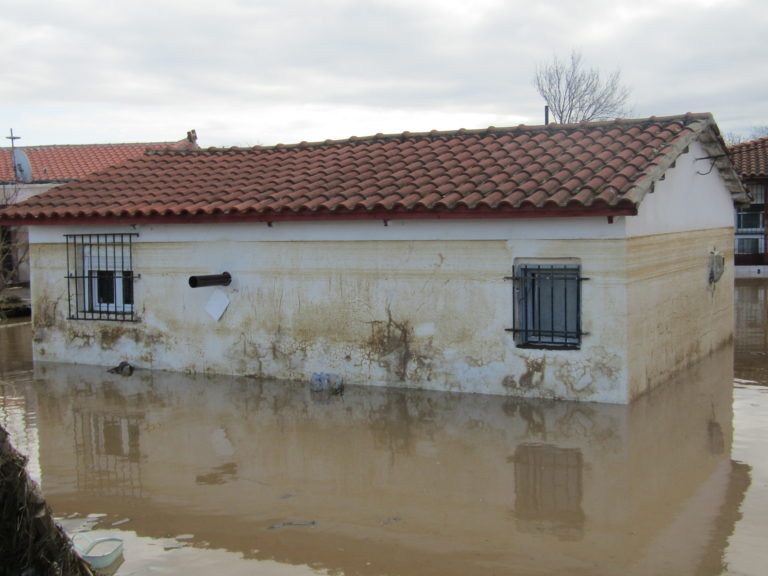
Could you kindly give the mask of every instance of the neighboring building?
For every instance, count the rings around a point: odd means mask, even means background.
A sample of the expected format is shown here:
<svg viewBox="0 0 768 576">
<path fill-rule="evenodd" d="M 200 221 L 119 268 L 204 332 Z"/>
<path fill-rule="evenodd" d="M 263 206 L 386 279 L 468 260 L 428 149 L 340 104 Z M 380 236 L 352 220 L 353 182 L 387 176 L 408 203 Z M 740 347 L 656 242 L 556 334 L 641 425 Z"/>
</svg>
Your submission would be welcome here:
<svg viewBox="0 0 768 576">
<path fill-rule="evenodd" d="M 736 218 L 735 262 L 738 267 L 737 276 L 768 276 L 768 246 L 766 242 L 766 211 L 768 207 L 766 203 L 766 195 L 768 187 L 768 137 L 750 141 L 729 147 L 729 153 L 736 170 L 748 190 L 751 202 L 747 205 L 737 207 Z"/>
<path fill-rule="evenodd" d="M 710 114 L 607 122 L 393 135 L 285 146 L 178 151 L 157 150 L 0 211 L 0 225 L 30 225 L 35 359 L 109 365 L 125 360 L 141 367 L 189 372 L 212 372 L 307 380 L 317 374 L 339 375 L 348 383 L 626 403 L 727 344 L 733 339 L 733 202 L 747 198 Z"/>
<path fill-rule="evenodd" d="M 195 130 L 188 132 L 186 139 L 176 142 L 33 146 L 27 147 L 21 146 L 0 148 L 0 207 L 20 202 L 57 186 L 122 163 L 127 160 L 141 156 L 149 149 L 197 149 Z M 2 228 L 0 232 L 2 236 L 1 247 L 14 247 L 13 253 L 3 259 L 4 265 L 12 269 L 15 277 L 11 280 L 24 283 L 29 281 L 29 271 L 26 259 L 27 230 Z M 0 287 L 5 276 L 0 274 Z"/>
</svg>

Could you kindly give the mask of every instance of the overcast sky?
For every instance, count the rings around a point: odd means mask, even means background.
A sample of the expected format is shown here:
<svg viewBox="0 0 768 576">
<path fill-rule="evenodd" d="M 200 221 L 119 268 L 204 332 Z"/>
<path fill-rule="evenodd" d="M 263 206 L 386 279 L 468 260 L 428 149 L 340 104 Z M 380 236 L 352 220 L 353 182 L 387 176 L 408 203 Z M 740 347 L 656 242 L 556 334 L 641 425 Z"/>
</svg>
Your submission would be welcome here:
<svg viewBox="0 0 768 576">
<path fill-rule="evenodd" d="M 751 127 L 768 125 L 768 3 L 764 0 L 199 0 L 4 0 L 0 12 L 0 99 L 5 137 L 13 130 L 22 145 L 165 141 L 183 139 L 188 129 L 196 128 L 201 146 L 241 146 L 333 139 L 376 134 L 543 123 L 543 102 L 532 85 L 536 65 L 580 49 L 585 63 L 609 74 L 618 67 L 632 92 L 632 117 L 711 111 L 723 132 L 748 133 Z"/>
</svg>

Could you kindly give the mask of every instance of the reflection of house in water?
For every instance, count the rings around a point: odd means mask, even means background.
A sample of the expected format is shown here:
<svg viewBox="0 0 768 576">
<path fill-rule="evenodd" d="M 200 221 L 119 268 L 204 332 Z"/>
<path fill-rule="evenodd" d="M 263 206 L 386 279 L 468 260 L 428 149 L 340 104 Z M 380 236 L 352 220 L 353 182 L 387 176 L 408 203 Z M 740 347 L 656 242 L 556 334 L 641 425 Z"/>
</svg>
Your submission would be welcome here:
<svg viewBox="0 0 768 576">
<path fill-rule="evenodd" d="M 736 310 L 736 353 L 745 352 L 763 352 L 766 348 L 766 326 L 768 322 L 768 307 L 766 303 L 766 286 L 765 281 L 761 279 L 753 280 L 739 279 L 736 284 L 735 294 Z"/>
<path fill-rule="evenodd" d="M 674 384 L 652 392 L 630 406 L 585 404 L 380 388 L 348 388 L 344 396 L 318 401 L 302 386 L 241 378 L 211 377 L 137 371 L 132 378 L 114 377 L 97 368 L 39 364 L 36 387 L 41 408 L 41 450 L 46 496 L 59 513 L 106 513 L 131 519 L 131 529 L 141 535 L 159 538 L 176 533 L 194 534 L 193 541 L 251 556 L 352 574 L 372 574 L 356 562 L 363 557 L 381 573 L 414 573 L 414 566 L 430 566 L 431 574 L 468 574 L 491 567 L 523 573 L 589 573 L 598 564 L 604 574 L 719 574 L 723 571 L 720 559 L 746 488 L 745 471 L 730 462 L 732 427 L 732 352 L 726 349 Z M 314 525 L 281 529 L 286 523 L 311 521 Z M 94 495 L 123 495 L 94 503 Z"/>
<path fill-rule="evenodd" d="M 75 409 L 73 416 L 77 478 L 77 486 L 79 490 L 106 495 L 141 496 L 141 477 L 139 439 L 141 418 L 105 413 L 82 411 Z"/>
<path fill-rule="evenodd" d="M 29 343 L 32 337 L 32 328 L 30 323 L 16 323 L 13 325 L 3 327 L 0 331 L 0 375 L 19 370 L 27 370 L 32 361 L 32 352 Z"/>
<path fill-rule="evenodd" d="M 768 351 L 768 297 L 765 279 L 738 279 L 735 286 L 736 318 L 735 345 L 736 362 L 740 377 L 761 382 L 766 381 L 766 369 L 764 360 Z"/>
<path fill-rule="evenodd" d="M 521 528 L 526 529 L 526 522 L 536 523 L 545 529 L 549 529 L 564 536 L 577 537 L 581 535 L 584 521 L 584 514 L 582 510 L 582 477 L 583 469 L 582 454 L 579 449 L 565 448 L 543 444 L 520 444 L 517 449 L 514 458 L 516 499 L 515 504 L 516 517 L 524 521 Z"/>
</svg>

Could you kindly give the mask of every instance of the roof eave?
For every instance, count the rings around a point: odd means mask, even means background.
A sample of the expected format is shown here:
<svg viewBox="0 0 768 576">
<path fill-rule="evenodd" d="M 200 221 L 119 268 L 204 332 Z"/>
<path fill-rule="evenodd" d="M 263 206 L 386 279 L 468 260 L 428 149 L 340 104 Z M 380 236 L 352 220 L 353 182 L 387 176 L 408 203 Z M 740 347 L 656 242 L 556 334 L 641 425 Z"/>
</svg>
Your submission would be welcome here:
<svg viewBox="0 0 768 576">
<path fill-rule="evenodd" d="M 732 200 L 735 204 L 742 204 L 749 203 L 750 199 L 747 191 L 740 176 L 737 172 L 731 160 L 727 147 L 718 130 L 713 120 L 708 125 L 708 130 L 702 131 L 701 135 L 699 139 L 704 150 L 710 157 L 721 176 L 726 186 L 731 194 Z"/>
<path fill-rule="evenodd" d="M 109 225 L 238 223 L 251 222 L 259 223 L 298 222 L 377 221 L 412 220 L 457 220 L 504 219 L 612 217 L 637 215 L 637 205 L 624 204 L 620 206 L 612 206 L 570 207 L 473 209 L 459 208 L 451 210 L 395 211 L 383 209 L 341 212 L 319 212 L 299 211 L 205 214 L 134 216 L 103 216 L 79 217 L 73 216 L 51 217 L 32 217 L 0 218 L 0 225 L 9 226 L 64 226 Z"/>
<path fill-rule="evenodd" d="M 637 191 L 633 199 L 639 204 L 652 188 L 653 184 L 661 179 L 665 173 L 689 147 L 694 141 L 699 141 L 705 151 L 713 161 L 731 195 L 734 204 L 749 203 L 749 198 L 747 192 L 729 157 L 727 148 L 721 136 L 713 117 L 709 115 L 706 118 L 698 119 L 698 126 L 677 140 L 672 146 L 670 151 L 663 157 L 655 168 L 647 173 L 636 185 Z"/>
</svg>

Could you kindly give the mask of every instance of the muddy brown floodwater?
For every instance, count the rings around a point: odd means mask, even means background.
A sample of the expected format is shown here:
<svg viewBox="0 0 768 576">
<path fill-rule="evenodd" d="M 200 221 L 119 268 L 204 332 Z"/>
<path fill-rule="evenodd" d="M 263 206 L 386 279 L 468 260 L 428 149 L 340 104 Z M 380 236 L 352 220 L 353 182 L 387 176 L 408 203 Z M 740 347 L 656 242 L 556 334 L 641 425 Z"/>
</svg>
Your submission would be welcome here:
<svg viewBox="0 0 768 576">
<path fill-rule="evenodd" d="M 116 574 L 388 575 L 675 575 L 766 574 L 768 563 L 768 355 L 768 286 L 764 281 L 737 282 L 737 335 L 735 344 L 628 407 L 388 389 L 348 387 L 343 396 L 314 395 L 305 385 L 229 377 L 184 375 L 137 370 L 130 378 L 108 374 L 104 368 L 31 363 L 29 323 L 0 326 L 0 421 L 11 433 L 17 448 L 30 456 L 29 471 L 40 481 L 46 497 L 67 531 L 118 536 L 125 540 L 124 560 Z"/>
</svg>

